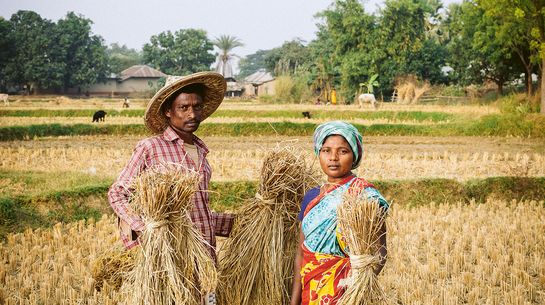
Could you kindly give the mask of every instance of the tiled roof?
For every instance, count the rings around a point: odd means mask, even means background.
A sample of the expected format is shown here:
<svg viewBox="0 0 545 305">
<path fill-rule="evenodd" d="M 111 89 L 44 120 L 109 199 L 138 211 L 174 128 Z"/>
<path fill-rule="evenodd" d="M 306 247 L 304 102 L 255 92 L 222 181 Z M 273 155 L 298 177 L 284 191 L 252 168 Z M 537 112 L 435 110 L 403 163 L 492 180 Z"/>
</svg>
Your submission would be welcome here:
<svg viewBox="0 0 545 305">
<path fill-rule="evenodd" d="M 274 77 L 268 72 L 261 70 L 260 70 L 243 79 L 246 83 L 250 83 L 256 85 L 260 85 L 267 82 L 274 80 Z"/>
<path fill-rule="evenodd" d="M 151 67 L 146 65 L 134 65 L 124 70 L 120 73 L 120 77 L 122 81 L 123 81 L 129 78 L 155 78 L 166 77 L 167 75 L 162 72 Z"/>
</svg>

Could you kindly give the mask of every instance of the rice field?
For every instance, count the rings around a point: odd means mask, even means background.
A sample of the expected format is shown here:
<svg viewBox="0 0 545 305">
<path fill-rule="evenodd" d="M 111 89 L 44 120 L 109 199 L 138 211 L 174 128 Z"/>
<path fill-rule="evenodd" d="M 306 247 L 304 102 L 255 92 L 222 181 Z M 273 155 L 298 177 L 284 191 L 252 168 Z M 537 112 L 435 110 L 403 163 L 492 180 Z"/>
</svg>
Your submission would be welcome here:
<svg viewBox="0 0 545 305">
<path fill-rule="evenodd" d="M 0 127 L 15 126 L 23 126 L 39 124 L 63 124 L 67 125 L 76 124 L 88 124 L 92 123 L 92 117 L 25 117 L 2 117 L 0 121 Z M 202 124 L 211 123 L 236 123 L 265 122 L 275 123 L 282 122 L 305 123 L 319 124 L 330 120 L 328 119 L 306 119 L 301 116 L 300 118 L 241 117 L 210 117 Z M 397 124 L 420 125 L 430 125 L 447 124 L 449 121 L 438 122 L 428 121 L 404 120 L 390 119 L 375 119 L 371 120 L 361 119 L 352 119 L 351 122 L 355 124 L 367 125 L 374 124 Z M 114 116 L 110 117 L 106 116 L 105 121 L 95 124 L 104 125 L 115 125 L 144 124 L 142 117 L 124 117 Z"/>
<path fill-rule="evenodd" d="M 427 206 L 409 207 L 393 198 L 394 206 L 389 222 L 389 259 L 379 281 L 393 304 L 431 304 L 435 305 L 476 304 L 545 304 L 545 202 L 507 201 L 502 198 L 494 198 L 483 204 L 471 202 L 445 202 L 440 198 L 430 198 Z M 99 292 L 94 289 L 91 267 L 99 255 L 120 247 L 115 218 L 106 213 L 101 219 L 58 224 L 50 227 L 9 234 L 5 240 L 0 240 L 0 304 L 117 304 L 124 298 L 107 285 Z M 364 136 L 365 152 L 362 164 L 355 173 L 370 180 L 393 180 L 433 178 L 446 178 L 460 181 L 498 176 L 545 177 L 545 143 L 542 138 L 486 137 Z M 43 172 L 48 177 L 76 175 L 69 187 L 91 181 L 105 181 L 115 178 L 128 160 L 136 143 L 144 137 L 128 135 L 99 135 L 95 136 L 67 136 L 35 138 L 31 140 L 0 142 L 0 171 L 16 172 Z M 311 137 L 281 136 L 230 137 L 200 135 L 210 148 L 208 159 L 213 169 L 212 182 L 257 180 L 265 153 L 281 142 L 303 150 L 308 161 L 318 166 L 313 154 Z M 61 97 L 15 98 L 6 109 L 110 109 L 121 110 L 122 99 L 98 99 L 74 100 Z M 333 106 L 301 104 L 274 105 L 240 100 L 226 100 L 219 109 L 238 111 L 273 111 L 277 110 L 314 111 L 376 111 L 351 105 Z M 440 112 L 470 117 L 500 113 L 496 106 L 462 105 L 400 105 L 383 103 L 378 111 L 407 111 Z M 90 124 L 91 117 L 14 117 L 0 116 L 0 127 L 36 124 Z M 267 122 L 321 123 L 328 118 L 315 119 L 268 117 L 211 117 L 205 122 L 224 123 Z M 0 178 L 0 197 L 19 196 L 41 187 L 26 182 Z M 358 124 L 386 124 L 433 125 L 447 122 L 375 119 L 355 119 L 349 121 Z M 103 124 L 142 124 L 142 118 L 111 116 Z M 131 99 L 131 109 L 145 109 L 146 99 Z M 87 204 L 107 206 L 106 202 L 89 198 Z M 51 186 L 65 189 L 58 182 Z"/>
<path fill-rule="evenodd" d="M 508 202 L 497 200 L 483 204 L 451 203 L 410 208 L 394 204 L 389 221 L 388 237 L 389 257 L 385 268 L 379 279 L 389 298 L 396 304 L 426 304 L 443 305 L 466 304 L 543 304 L 545 300 L 545 210 L 544 202 Z M 91 266 L 102 253 L 119 246 L 115 221 L 111 216 L 104 216 L 101 220 L 57 225 L 50 229 L 28 230 L 23 233 L 9 235 L 4 243 L 0 244 L 0 283 L 0 304 L 114 304 L 122 298 L 107 285 L 100 293 L 94 290 L 94 281 L 90 272 Z"/>
<path fill-rule="evenodd" d="M 538 153 L 492 153 L 486 152 L 458 153 L 450 151 L 418 152 L 398 152 L 394 153 L 367 151 L 361 165 L 355 172 L 360 176 L 372 180 L 397 179 L 446 178 L 461 181 L 476 178 L 483 178 L 497 176 L 521 176 L 534 177 L 545 176 L 545 155 Z M 44 148 L 0 147 L 0 154 L 4 156 L 0 161 L 0 169 L 16 171 L 23 171 L 28 170 L 48 172 L 60 172 L 73 171 L 114 178 L 122 170 L 132 154 L 132 148 L 84 147 L 54 147 Z M 263 158 L 267 151 L 266 147 L 253 149 L 233 149 L 211 150 L 207 158 L 213 169 L 213 181 L 257 180 Z M 317 161 L 310 146 L 305 146 L 307 160 L 313 163 L 318 170 Z"/>
</svg>

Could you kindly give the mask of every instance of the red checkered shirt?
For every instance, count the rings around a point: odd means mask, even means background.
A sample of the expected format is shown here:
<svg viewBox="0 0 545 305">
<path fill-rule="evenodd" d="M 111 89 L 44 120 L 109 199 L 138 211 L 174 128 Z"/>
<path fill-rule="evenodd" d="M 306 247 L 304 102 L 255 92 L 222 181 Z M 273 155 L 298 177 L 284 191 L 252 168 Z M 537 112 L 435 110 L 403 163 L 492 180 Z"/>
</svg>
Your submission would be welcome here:
<svg viewBox="0 0 545 305">
<path fill-rule="evenodd" d="M 209 207 L 209 197 L 207 192 L 211 176 L 211 168 L 206 158 L 208 149 L 202 140 L 194 135 L 194 143 L 197 148 L 200 163 L 198 167 L 186 152 L 183 141 L 172 128 L 168 127 L 163 134 L 145 139 L 138 143 L 129 162 L 109 190 L 108 195 L 110 204 L 120 220 L 120 233 L 122 241 L 128 250 L 138 244 L 138 239 L 133 240 L 131 231 L 141 232 L 144 228 L 144 224 L 140 216 L 135 214 L 130 207 L 128 200 L 133 191 L 130 187 L 131 180 L 147 168 L 165 161 L 179 163 L 188 168 L 198 170 L 201 176 L 199 184 L 199 189 L 192 198 L 194 206 L 190 216 L 194 224 L 202 233 L 204 238 L 209 244 L 209 249 L 212 255 L 216 259 L 215 249 L 216 243 L 215 235 L 222 236 L 228 236 L 232 226 L 234 217 L 233 215 L 212 212 Z"/>
</svg>

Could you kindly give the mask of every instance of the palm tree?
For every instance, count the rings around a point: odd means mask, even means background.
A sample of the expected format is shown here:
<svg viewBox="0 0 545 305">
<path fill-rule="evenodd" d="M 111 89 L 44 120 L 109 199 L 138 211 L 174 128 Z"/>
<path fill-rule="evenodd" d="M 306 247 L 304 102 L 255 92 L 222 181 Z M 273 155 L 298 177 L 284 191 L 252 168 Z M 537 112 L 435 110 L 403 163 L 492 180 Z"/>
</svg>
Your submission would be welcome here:
<svg viewBox="0 0 545 305">
<path fill-rule="evenodd" d="M 216 72 L 220 73 L 226 78 L 233 78 L 233 71 L 230 61 L 235 57 L 239 57 L 235 54 L 231 53 L 234 48 L 245 45 L 238 39 L 234 36 L 225 35 L 221 35 L 220 37 L 215 39 L 212 43 L 221 51 L 217 56 L 216 63 Z"/>
</svg>

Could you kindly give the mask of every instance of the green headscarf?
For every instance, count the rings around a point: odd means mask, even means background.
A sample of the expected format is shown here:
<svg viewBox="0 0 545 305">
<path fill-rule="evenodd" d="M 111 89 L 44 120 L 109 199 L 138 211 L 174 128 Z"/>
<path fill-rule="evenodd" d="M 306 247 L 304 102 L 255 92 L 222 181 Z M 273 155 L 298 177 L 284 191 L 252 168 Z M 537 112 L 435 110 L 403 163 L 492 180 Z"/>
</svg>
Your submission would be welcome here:
<svg viewBox="0 0 545 305">
<path fill-rule="evenodd" d="M 331 135 L 339 135 L 343 136 L 350 146 L 354 156 L 354 160 L 352 165 L 352 169 L 357 168 L 360 164 L 363 153 L 363 149 L 362 136 L 356 128 L 352 125 L 348 123 L 341 121 L 332 121 L 321 124 L 317 127 L 315 131 L 313 136 L 314 144 L 314 150 L 316 155 L 319 155 L 320 149 L 321 149 L 326 138 Z"/>
</svg>

